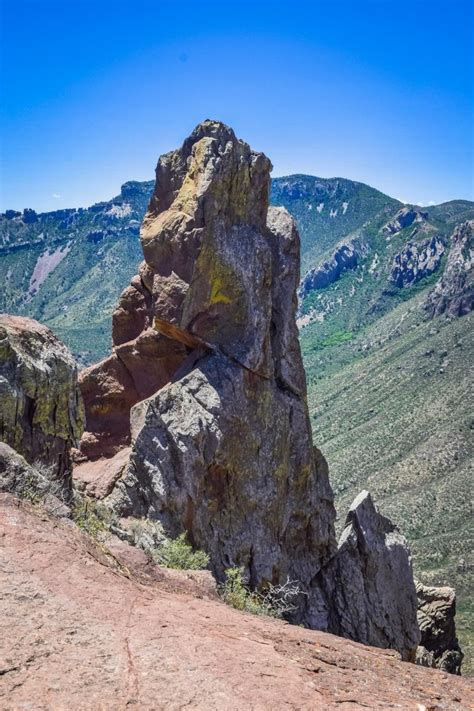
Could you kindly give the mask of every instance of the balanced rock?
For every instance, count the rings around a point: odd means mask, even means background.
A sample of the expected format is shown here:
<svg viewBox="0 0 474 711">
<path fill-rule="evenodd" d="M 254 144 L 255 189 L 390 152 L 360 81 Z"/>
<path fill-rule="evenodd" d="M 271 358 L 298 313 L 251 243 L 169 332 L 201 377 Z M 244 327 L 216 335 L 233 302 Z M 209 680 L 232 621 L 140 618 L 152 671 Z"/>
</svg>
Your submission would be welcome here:
<svg viewBox="0 0 474 711">
<path fill-rule="evenodd" d="M 29 318 L 1 314 L 0 319 L 0 440 L 6 443 L 23 456 L 28 463 L 40 466 L 47 472 L 49 477 L 63 483 L 66 489 L 70 486 L 71 462 L 70 451 L 81 435 L 83 423 L 83 409 L 77 384 L 77 368 L 71 353 L 52 333 L 48 328 Z"/>
</svg>

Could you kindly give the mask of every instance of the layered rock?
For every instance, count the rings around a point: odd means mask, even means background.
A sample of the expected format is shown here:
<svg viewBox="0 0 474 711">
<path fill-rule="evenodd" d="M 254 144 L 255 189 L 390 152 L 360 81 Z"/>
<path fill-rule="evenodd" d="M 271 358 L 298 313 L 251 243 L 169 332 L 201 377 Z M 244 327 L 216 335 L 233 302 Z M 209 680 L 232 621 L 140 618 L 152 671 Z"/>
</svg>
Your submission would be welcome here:
<svg viewBox="0 0 474 711">
<path fill-rule="evenodd" d="M 304 299 L 306 295 L 312 291 L 325 288 L 339 279 L 342 273 L 349 269 L 356 268 L 361 259 L 367 252 L 367 246 L 358 239 L 353 239 L 341 242 L 334 251 L 330 258 L 307 272 L 301 281 L 298 293 L 300 299 Z"/>
<path fill-rule="evenodd" d="M 408 242 L 398 254 L 394 258 L 389 279 L 396 287 L 401 288 L 411 286 L 422 279 L 430 275 L 438 269 L 440 265 L 442 257 L 445 251 L 445 245 L 443 240 L 436 236 L 431 237 L 418 243 Z"/>
<path fill-rule="evenodd" d="M 413 207 L 405 206 L 397 212 L 393 219 L 384 226 L 383 231 L 388 235 L 393 235 L 397 234 L 402 230 L 410 226 L 415 223 L 416 224 L 423 222 L 427 218 L 428 214 Z"/>
<path fill-rule="evenodd" d="M 353 501 L 348 513 L 345 526 L 340 538 L 336 555 L 320 573 L 312 605 L 311 618 L 312 626 L 374 646 L 397 649 L 405 660 L 414 661 L 420 634 L 416 620 L 417 599 L 411 564 L 411 556 L 405 539 L 391 522 L 377 511 L 368 492 L 364 491 Z"/>
<path fill-rule="evenodd" d="M 77 383 L 77 369 L 74 359 L 68 350 L 52 333 L 49 329 L 30 319 L 2 314 L 0 318 L 0 439 L 22 455 L 28 463 L 40 466 L 50 477 L 63 483 L 66 489 L 70 484 L 71 464 L 70 451 L 81 435 L 83 423 L 83 410 Z"/>
<path fill-rule="evenodd" d="M 431 317 L 442 314 L 454 317 L 464 316 L 474 309 L 474 278 L 473 274 L 474 252 L 473 229 L 474 222 L 468 221 L 456 227 L 451 239 L 451 245 L 445 268 L 441 278 L 426 300 L 425 307 Z"/>
<path fill-rule="evenodd" d="M 107 360 L 82 373 L 81 385 L 86 405 L 88 433 L 80 446 L 84 454 L 116 454 L 120 447 L 131 446 L 130 457 L 117 478 L 92 480 L 90 461 L 78 466 L 77 477 L 99 496 L 105 485 L 107 503 L 121 516 L 147 517 L 160 522 L 171 538 L 185 531 L 192 544 L 209 552 L 213 574 L 221 581 L 227 568 L 239 566 L 251 587 L 264 589 L 267 584 L 296 580 L 302 592 L 293 620 L 379 646 L 392 646 L 411 659 L 418 640 L 416 633 L 416 600 L 407 548 L 388 521 L 378 516 L 366 496 L 356 505 L 351 520 L 353 530 L 337 553 L 333 523 L 335 515 L 325 460 L 313 447 L 306 397 L 306 386 L 295 320 L 299 266 L 299 237 L 292 218 L 283 208 L 268 208 L 271 163 L 263 154 L 254 152 L 225 125 L 208 121 L 198 126 L 180 149 L 161 157 L 157 167 L 155 191 L 140 233 L 145 260 L 121 299 L 113 321 L 114 352 Z M 345 613 L 342 602 L 353 599 Z"/>
<path fill-rule="evenodd" d="M 416 586 L 418 601 L 418 622 L 421 634 L 420 646 L 417 651 L 417 663 L 425 666 L 436 667 L 453 674 L 460 674 L 463 656 L 457 639 L 455 626 L 456 600 L 455 589 L 448 587 L 428 587 L 417 581 Z"/>
</svg>

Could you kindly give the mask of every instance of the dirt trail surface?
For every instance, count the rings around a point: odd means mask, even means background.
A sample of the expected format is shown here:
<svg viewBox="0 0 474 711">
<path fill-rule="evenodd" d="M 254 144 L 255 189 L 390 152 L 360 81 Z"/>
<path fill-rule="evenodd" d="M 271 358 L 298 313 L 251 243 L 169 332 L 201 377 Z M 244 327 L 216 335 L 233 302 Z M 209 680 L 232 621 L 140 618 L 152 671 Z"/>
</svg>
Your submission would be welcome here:
<svg viewBox="0 0 474 711">
<path fill-rule="evenodd" d="M 275 709 L 411 709 L 418 711 L 472 708 L 474 691 L 467 680 L 399 661 L 396 653 L 363 646 L 334 636 L 235 611 L 216 599 L 206 573 L 184 573 L 145 568 L 140 554 L 115 543 L 113 557 L 68 522 L 59 521 L 7 494 L 0 495 L 0 709 L 12 709 L 155 709 L 258 710 Z"/>
</svg>

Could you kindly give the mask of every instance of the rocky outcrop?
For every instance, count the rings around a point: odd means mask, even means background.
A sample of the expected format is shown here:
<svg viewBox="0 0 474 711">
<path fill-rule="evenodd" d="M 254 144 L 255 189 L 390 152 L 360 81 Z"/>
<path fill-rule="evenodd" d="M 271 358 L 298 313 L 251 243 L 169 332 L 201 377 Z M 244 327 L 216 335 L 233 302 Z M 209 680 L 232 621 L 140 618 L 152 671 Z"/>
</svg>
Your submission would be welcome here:
<svg viewBox="0 0 474 711">
<path fill-rule="evenodd" d="M 416 619 L 417 599 L 412 573 L 410 553 L 405 539 L 391 522 L 377 511 L 368 492 L 364 491 L 352 503 L 339 541 L 337 553 L 331 561 L 320 573 L 315 598 L 312 602 L 313 626 L 373 646 L 397 649 L 405 660 L 414 661 L 420 635 Z M 318 600 L 320 589 L 323 597 Z"/>
<path fill-rule="evenodd" d="M 455 589 L 448 587 L 428 587 L 417 581 L 416 586 L 418 601 L 418 622 L 421 633 L 420 645 L 417 651 L 417 663 L 426 666 L 439 668 L 453 674 L 460 674 L 463 655 L 457 639 L 455 626 L 456 600 Z"/>
<path fill-rule="evenodd" d="M 472 687 L 467 680 L 438 671 L 400 662 L 396 652 L 366 647 L 326 633 L 308 630 L 266 617 L 244 614 L 216 600 L 211 588 L 197 572 L 150 570 L 139 559 L 140 550 L 126 557 L 110 541 L 98 547 L 74 526 L 50 519 L 11 497 L 0 494 L 1 585 L 0 606 L 0 707 L 7 709 L 133 709 L 212 709 L 242 711 L 253 709 L 309 709 L 320 711 L 399 708 L 404 710 L 437 709 L 452 711 L 470 708 L 474 701 Z"/>
<path fill-rule="evenodd" d="M 325 288 L 339 279 L 342 273 L 347 270 L 356 268 L 359 263 L 361 258 L 367 253 L 367 246 L 358 239 L 353 239 L 341 242 L 337 247 L 329 259 L 308 271 L 301 281 L 298 293 L 299 299 L 303 300 L 311 291 Z"/>
<path fill-rule="evenodd" d="M 411 286 L 434 272 L 439 268 L 445 249 L 444 241 L 438 235 L 416 243 L 408 242 L 398 254 L 394 258 L 389 279 L 396 287 L 401 288 Z"/>
<path fill-rule="evenodd" d="M 36 504 L 40 503 L 45 510 L 56 517 L 70 517 L 70 497 L 65 495 L 63 481 L 51 481 L 45 473 L 28 464 L 26 460 L 8 445 L 0 441 L 0 492 L 11 494 Z"/>
<path fill-rule="evenodd" d="M 83 410 L 77 383 L 77 369 L 73 357 L 63 344 L 59 342 L 49 329 L 28 318 L 4 315 L 0 315 L 0 439 L 18 452 L 31 464 L 37 465 L 47 472 L 49 477 L 63 483 L 66 490 L 70 484 L 71 465 L 70 450 L 81 434 L 83 422 Z"/>
<path fill-rule="evenodd" d="M 179 150 L 162 156 L 157 166 L 155 191 L 140 233 L 145 260 L 121 299 L 113 321 L 114 352 L 108 359 L 80 375 L 86 409 L 88 434 L 82 440 L 81 451 L 90 458 L 78 466 L 75 477 L 94 495 L 102 496 L 120 517 L 146 517 L 160 523 L 171 538 L 185 532 L 191 543 L 209 553 L 213 573 L 221 581 L 229 567 L 240 566 L 246 582 L 253 588 L 296 580 L 302 592 L 293 620 L 379 646 L 392 646 L 411 659 L 417 646 L 416 601 L 408 553 L 403 540 L 387 520 L 377 514 L 368 496 L 357 502 L 350 516 L 350 529 L 337 553 L 333 522 L 335 516 L 326 462 L 313 446 L 306 397 L 306 386 L 295 321 L 300 241 L 293 220 L 283 208 L 268 208 L 271 163 L 263 154 L 254 152 L 225 125 L 209 121 L 199 125 Z M 115 467 L 118 449 L 130 446 L 129 462 Z M 91 468 L 90 455 L 105 452 L 115 456 Z"/>
<path fill-rule="evenodd" d="M 468 221 L 457 227 L 451 238 L 451 246 L 443 274 L 426 300 L 425 307 L 430 317 L 445 314 L 453 317 L 457 317 L 465 315 L 474 309 L 474 270 L 472 269 L 474 261 L 474 251 L 473 230 L 474 222 Z"/>
<path fill-rule="evenodd" d="M 413 207 L 406 206 L 397 212 L 395 216 L 383 227 L 383 232 L 389 235 L 394 235 L 415 223 L 415 224 L 420 223 L 427 219 L 428 214 Z"/>
<path fill-rule="evenodd" d="M 198 127 L 180 150 L 163 156 L 158 163 L 156 188 L 141 233 L 145 261 L 130 288 L 124 292 L 114 318 L 115 353 L 105 364 L 124 362 L 123 349 L 131 353 L 126 372 L 134 382 L 148 370 L 138 345 L 145 334 L 154 348 L 162 343 L 163 353 L 175 355 L 175 372 L 154 364 L 162 379 L 152 383 L 153 395 L 142 390 L 137 404 L 131 408 L 132 434 L 130 464 L 107 499 L 118 513 L 158 518 L 172 537 L 185 530 L 193 544 L 208 551 L 215 575 L 222 580 L 226 567 L 241 566 L 251 586 L 293 578 L 307 586 L 335 548 L 333 526 L 334 512 L 326 467 L 317 463 L 313 453 L 306 399 L 306 387 L 295 322 L 296 290 L 299 268 L 299 239 L 293 220 L 283 208 L 269 208 L 270 160 L 253 151 L 222 123 L 206 122 Z M 99 377 L 106 381 L 103 363 L 82 374 L 81 381 L 87 413 L 87 425 L 100 423 L 88 393 L 92 392 L 109 421 L 111 400 L 96 386 Z M 122 391 L 117 397 L 124 404 Z"/>
</svg>

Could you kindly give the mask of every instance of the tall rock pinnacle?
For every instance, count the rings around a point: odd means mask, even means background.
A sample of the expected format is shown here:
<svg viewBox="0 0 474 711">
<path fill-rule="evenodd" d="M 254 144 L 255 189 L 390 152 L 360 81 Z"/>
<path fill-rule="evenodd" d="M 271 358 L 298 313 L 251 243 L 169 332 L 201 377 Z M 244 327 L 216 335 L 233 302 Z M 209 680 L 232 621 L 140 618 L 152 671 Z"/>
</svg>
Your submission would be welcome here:
<svg viewBox="0 0 474 711">
<path fill-rule="evenodd" d="M 325 460 L 313 444 L 306 398 L 306 385 L 295 320 L 299 274 L 299 236 L 293 220 L 285 209 L 268 207 L 271 162 L 262 154 L 254 152 L 223 123 L 206 121 L 198 126 L 180 149 L 162 156 L 157 165 L 155 190 L 140 233 L 145 260 L 121 298 L 113 317 L 114 352 L 108 359 L 82 372 L 81 381 L 87 420 L 81 451 L 90 459 L 104 454 L 122 462 L 107 491 L 106 503 L 121 515 L 158 519 L 172 538 L 185 531 L 192 544 L 209 552 L 213 573 L 222 581 L 226 569 L 239 565 L 251 587 L 296 580 L 303 590 L 295 620 L 358 638 L 357 623 L 341 626 L 338 621 L 339 610 L 331 610 L 331 598 L 344 599 L 337 586 L 349 584 L 334 559 L 347 552 L 336 553 L 333 498 Z M 363 642 L 379 644 L 389 643 L 409 657 L 416 643 L 416 596 L 406 549 L 399 545 L 394 563 L 404 568 L 397 612 L 408 619 L 396 621 L 396 631 L 381 640 L 370 632 L 378 626 L 367 624 Z M 371 618 L 372 596 L 352 606 L 356 613 Z M 351 552 L 351 571 L 371 556 L 364 547 L 364 556 Z M 365 507 L 375 530 L 379 531 L 376 509 Z M 361 539 L 363 544 L 386 545 L 382 536 Z M 392 552 L 388 546 L 382 567 L 390 568 Z M 383 612 L 385 600 L 378 600 L 377 616 Z M 327 569 L 332 585 L 321 583 Z M 123 465 L 123 447 L 131 447 Z"/>
</svg>

